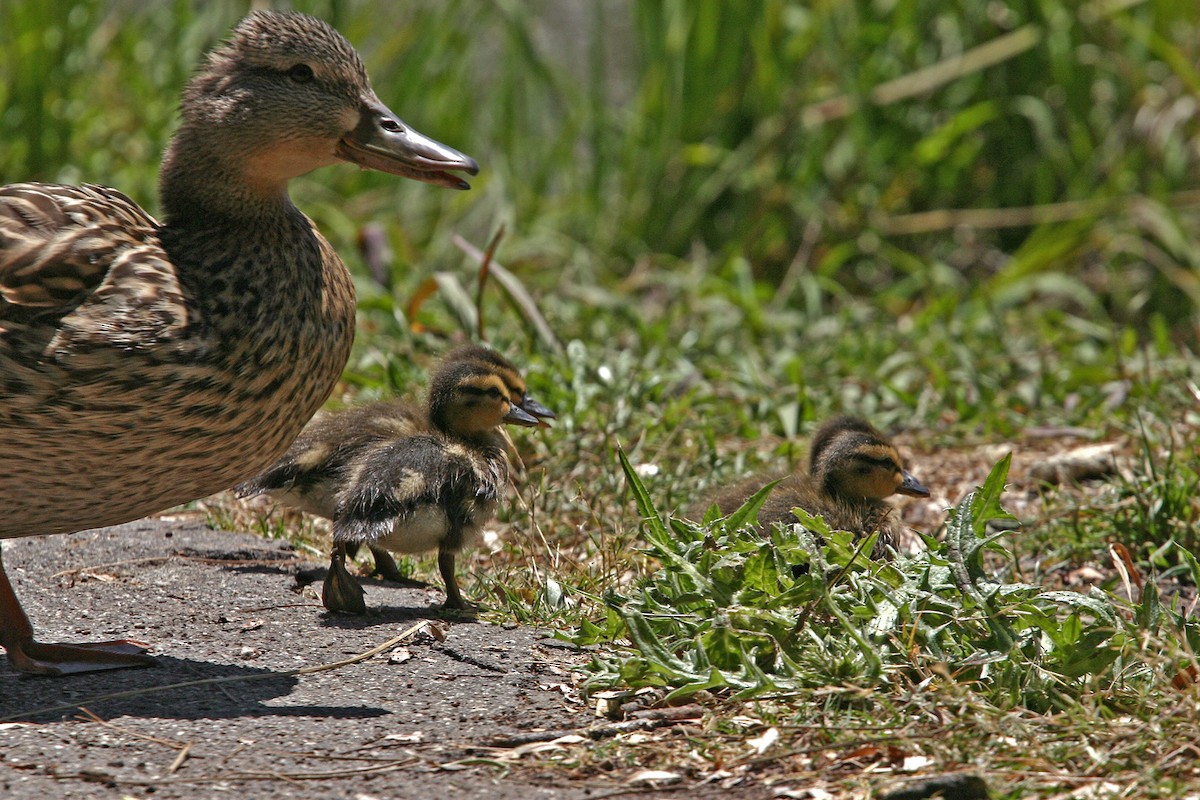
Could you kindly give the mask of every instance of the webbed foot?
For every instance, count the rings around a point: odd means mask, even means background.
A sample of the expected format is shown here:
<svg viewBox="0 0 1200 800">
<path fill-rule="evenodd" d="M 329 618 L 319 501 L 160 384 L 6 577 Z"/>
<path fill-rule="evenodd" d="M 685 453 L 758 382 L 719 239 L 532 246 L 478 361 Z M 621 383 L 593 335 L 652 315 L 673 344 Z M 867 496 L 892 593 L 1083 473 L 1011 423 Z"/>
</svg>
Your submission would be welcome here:
<svg viewBox="0 0 1200 800">
<path fill-rule="evenodd" d="M 155 665 L 155 659 L 145 654 L 148 644 L 130 640 L 116 640 L 103 642 L 70 644 L 62 643 L 40 643 L 28 637 L 19 641 L 5 642 L 9 662 L 18 671 L 30 674 L 55 676 L 116 669 L 150 666 Z"/>
<path fill-rule="evenodd" d="M 345 546 L 341 543 L 336 543 L 333 552 L 329 569 L 323 584 L 322 601 L 325 608 L 335 612 L 355 614 L 366 614 L 365 592 L 354 577 L 345 568 Z"/>
</svg>

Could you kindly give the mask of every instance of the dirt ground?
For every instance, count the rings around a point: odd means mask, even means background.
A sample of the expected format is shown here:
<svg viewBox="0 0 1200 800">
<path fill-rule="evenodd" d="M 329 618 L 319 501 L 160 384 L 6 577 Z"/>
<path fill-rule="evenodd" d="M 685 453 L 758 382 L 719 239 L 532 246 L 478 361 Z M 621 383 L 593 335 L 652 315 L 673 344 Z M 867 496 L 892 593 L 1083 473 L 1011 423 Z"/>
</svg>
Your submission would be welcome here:
<svg viewBox="0 0 1200 800">
<path fill-rule="evenodd" d="M 89 798 L 136 800 L 237 796 L 244 798 L 423 798 L 431 794 L 491 798 L 605 798 L 627 796 L 767 798 L 811 796 L 803 786 L 635 781 L 636 764 L 573 768 L 581 750 L 604 746 L 596 728 L 606 726 L 579 697 L 571 668 L 586 656 L 533 628 L 495 625 L 441 612 L 442 587 L 408 588 L 370 580 L 366 599 L 373 613 L 362 618 L 326 614 L 318 599 L 325 565 L 299 555 L 286 543 L 244 534 L 208 530 L 192 518 L 146 520 L 87 533 L 3 542 L 6 568 L 43 642 L 131 638 L 151 643 L 158 666 L 50 679 L 19 676 L 0 657 L 0 799 Z M 905 505 L 905 522 L 932 531 L 965 489 L 980 482 L 999 453 L 969 453 L 943 462 L 939 474 L 957 477 L 925 504 Z M 1045 460 L 1047 447 L 1026 447 L 1015 462 L 1005 505 L 1022 517 L 1039 501 L 1026 476 Z M 688 737 L 687 720 L 654 734 Z M 573 743 L 553 743 L 561 734 L 581 734 Z M 388 643 L 379 654 L 338 665 Z"/>
<path fill-rule="evenodd" d="M 412 798 L 439 795 L 499 798 L 595 798 L 625 795 L 768 797 L 764 787 L 664 787 L 579 776 L 527 755 L 531 741 L 596 725 L 598 721 L 577 697 L 569 668 L 581 655 L 532 628 L 491 625 L 440 613 L 441 589 L 406 588 L 371 582 L 367 600 L 374 613 L 362 619 L 326 614 L 317 599 L 324 566 L 298 557 L 285 543 L 206 529 L 193 521 L 149 520 L 68 536 L 5 541 L 5 565 L 43 642 L 131 638 L 151 643 L 159 666 L 56 678 L 21 677 L 0 661 L 0 797 L 27 800 L 61 797 L 162 799 L 203 797 Z M 386 651 L 353 664 L 299 675 L 288 672 L 350 659 L 409 631 L 407 639 Z"/>
</svg>

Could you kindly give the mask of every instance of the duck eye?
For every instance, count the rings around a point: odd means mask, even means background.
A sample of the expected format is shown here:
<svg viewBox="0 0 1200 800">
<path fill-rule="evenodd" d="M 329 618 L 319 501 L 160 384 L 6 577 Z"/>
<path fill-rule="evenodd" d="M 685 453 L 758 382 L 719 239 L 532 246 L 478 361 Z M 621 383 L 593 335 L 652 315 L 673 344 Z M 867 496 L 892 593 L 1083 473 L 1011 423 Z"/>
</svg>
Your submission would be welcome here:
<svg viewBox="0 0 1200 800">
<path fill-rule="evenodd" d="M 286 74 L 294 81 L 301 84 L 305 84 L 311 82 L 314 78 L 314 73 L 311 67 L 304 63 L 300 63 L 290 68 Z"/>
</svg>

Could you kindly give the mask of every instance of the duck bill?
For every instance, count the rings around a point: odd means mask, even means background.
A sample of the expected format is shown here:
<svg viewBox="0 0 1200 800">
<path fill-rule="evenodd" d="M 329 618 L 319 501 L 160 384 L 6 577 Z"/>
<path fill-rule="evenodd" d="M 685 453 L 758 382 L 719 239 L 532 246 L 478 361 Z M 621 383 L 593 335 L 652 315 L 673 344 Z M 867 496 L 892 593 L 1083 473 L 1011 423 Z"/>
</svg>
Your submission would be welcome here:
<svg viewBox="0 0 1200 800">
<path fill-rule="evenodd" d="M 522 409 L 537 418 L 539 425 L 543 427 L 550 427 L 549 423 L 545 420 L 552 420 L 557 418 L 556 414 L 532 398 L 527 395 L 521 404 Z"/>
<path fill-rule="evenodd" d="M 416 131 L 404 123 L 377 99 L 373 98 L 361 108 L 359 121 L 355 128 L 340 139 L 335 150 L 337 157 L 364 168 L 372 169 L 450 188 L 469 189 L 470 185 L 462 178 L 450 172 L 458 171 L 473 175 L 478 173 L 478 164 L 471 158 Z"/>
<path fill-rule="evenodd" d="M 508 412 L 503 419 L 506 423 L 529 427 L 535 427 L 540 424 L 539 419 L 526 411 L 519 405 L 511 404 Z"/>
<path fill-rule="evenodd" d="M 925 487 L 912 475 L 904 470 L 902 484 L 897 488 L 896 492 L 900 494 L 918 497 L 930 497 L 930 491 Z"/>
</svg>

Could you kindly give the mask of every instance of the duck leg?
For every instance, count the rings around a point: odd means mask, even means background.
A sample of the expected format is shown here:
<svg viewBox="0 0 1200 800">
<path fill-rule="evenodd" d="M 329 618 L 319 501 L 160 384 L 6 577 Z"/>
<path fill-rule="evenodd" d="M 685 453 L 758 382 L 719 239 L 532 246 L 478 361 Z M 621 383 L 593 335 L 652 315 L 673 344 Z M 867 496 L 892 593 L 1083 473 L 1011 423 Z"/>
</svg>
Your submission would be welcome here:
<svg viewBox="0 0 1200 800">
<path fill-rule="evenodd" d="M 386 580 L 405 586 L 424 587 L 429 586 L 426 582 L 407 577 L 401 572 L 390 552 L 386 549 L 377 545 L 369 544 L 368 548 L 373 557 L 373 566 L 370 576 L 378 575 Z M 357 559 L 360 546 L 360 542 L 345 542 L 346 557 L 350 559 Z"/>
<path fill-rule="evenodd" d="M 406 576 L 401 572 L 393 557 L 389 551 L 376 545 L 368 545 L 374 561 L 374 567 L 371 574 L 378 575 L 387 580 L 403 586 L 425 588 L 429 586 L 427 582 Z"/>
<path fill-rule="evenodd" d="M 326 609 L 337 612 L 356 614 L 366 614 L 365 592 L 354 577 L 345 568 L 346 550 L 346 542 L 335 542 L 330 565 L 323 584 L 322 601 Z"/>
<path fill-rule="evenodd" d="M 118 640 L 94 643 L 67 644 L 55 643 L 40 643 L 34 640 L 32 625 L 23 610 L 3 567 L 2 554 L 0 554 L 0 641 L 13 668 L 24 673 L 44 675 L 61 675 L 104 670 L 154 665 L 154 659 L 144 654 L 148 645 L 130 640 Z"/>
<path fill-rule="evenodd" d="M 443 607 L 449 609 L 466 609 L 471 607 L 463 599 L 458 586 L 455 573 L 455 551 L 441 548 L 438 555 L 438 564 L 441 575 L 445 584 L 447 597 Z"/>
<path fill-rule="evenodd" d="M 368 545 L 374 561 L 373 574 L 378 574 L 385 579 L 402 584 L 414 584 L 412 580 L 404 577 L 390 552 L 383 548 L 375 545 Z"/>
</svg>

